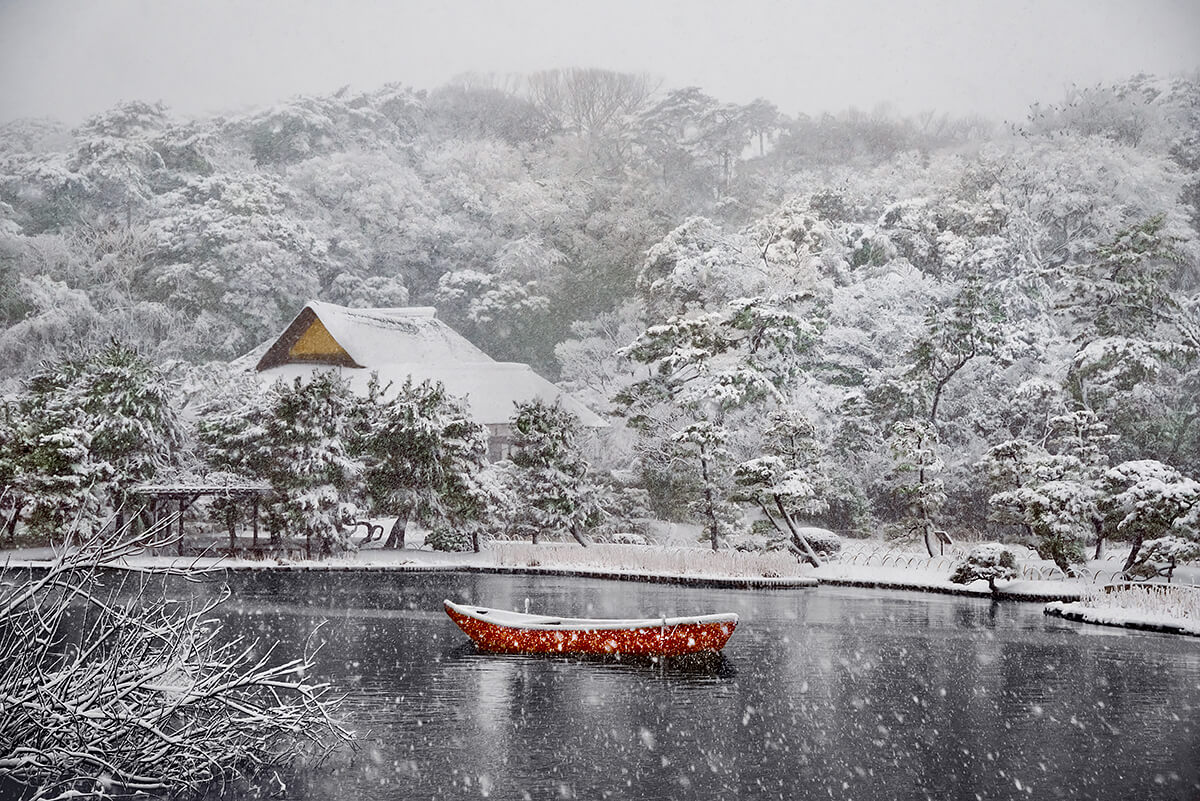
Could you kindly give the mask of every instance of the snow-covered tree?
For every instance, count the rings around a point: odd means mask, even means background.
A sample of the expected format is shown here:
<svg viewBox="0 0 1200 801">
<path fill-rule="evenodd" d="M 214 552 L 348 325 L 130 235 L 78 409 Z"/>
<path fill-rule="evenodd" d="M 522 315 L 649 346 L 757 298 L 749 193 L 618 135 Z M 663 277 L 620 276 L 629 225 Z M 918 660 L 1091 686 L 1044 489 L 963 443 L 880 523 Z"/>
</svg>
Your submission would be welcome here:
<svg viewBox="0 0 1200 801">
<path fill-rule="evenodd" d="M 741 462 L 734 470 L 735 480 L 747 498 L 757 504 L 766 518 L 784 540 L 789 541 L 793 550 L 815 566 L 820 566 L 820 560 L 811 544 L 796 524 L 794 517 L 819 514 L 828 508 L 828 480 L 821 464 L 821 447 L 816 441 L 813 426 L 800 412 L 789 410 L 774 413 L 765 433 L 765 455 Z"/>
<path fill-rule="evenodd" d="M 1042 441 L 1012 440 L 993 447 L 981 462 L 996 490 L 989 498 L 990 520 L 1022 526 L 1033 539 L 1032 544 L 1042 558 L 1053 560 L 1063 572 L 1071 572 L 1073 564 L 1085 561 L 1084 546 L 1088 538 L 1095 538 L 1098 559 L 1104 537 L 1103 518 L 1099 510 L 1100 480 L 1109 465 L 1104 448 L 1115 439 L 1092 412 L 1081 410 L 1051 418 Z"/>
<path fill-rule="evenodd" d="M 1164 576 L 1169 584 L 1172 580 L 1176 569 L 1181 563 L 1200 561 L 1200 540 L 1171 535 L 1145 541 L 1137 559 L 1127 571 L 1129 575 L 1137 577 Z"/>
<path fill-rule="evenodd" d="M 1115 465 L 1104 474 L 1100 507 L 1106 518 L 1106 524 L 1115 531 L 1115 538 L 1131 542 L 1131 549 L 1123 569 L 1130 571 L 1138 561 L 1139 552 L 1146 541 L 1171 536 L 1192 540 L 1198 539 L 1200 512 L 1200 483 L 1155 460 L 1134 460 Z"/>
<path fill-rule="evenodd" d="M 89 204 L 101 221 L 130 224 L 134 215 L 154 194 L 151 178 L 166 166 L 154 145 L 154 139 L 166 125 L 165 107 L 136 101 L 124 103 L 88 118 L 74 133 L 77 147 L 69 166 L 85 181 Z"/>
<path fill-rule="evenodd" d="M 989 588 L 993 595 L 997 592 L 996 580 L 1009 580 L 1016 577 L 1016 561 L 1012 553 L 999 543 L 984 543 L 973 547 L 951 575 L 950 580 L 955 583 L 968 584 L 977 580 L 988 580 Z"/>
<path fill-rule="evenodd" d="M 896 485 L 896 493 L 903 503 L 906 511 L 906 525 L 912 533 L 921 539 L 931 557 L 935 555 L 934 544 L 949 542 L 949 537 L 938 525 L 939 513 L 946 500 L 943 481 L 940 476 L 945 465 L 938 453 L 938 439 L 936 430 L 924 420 L 901 420 L 893 426 L 888 442 L 894 458 L 894 470 L 899 479 Z"/>
<path fill-rule="evenodd" d="M 271 484 L 263 511 L 273 541 L 285 533 L 314 543 L 322 554 L 355 547 L 343 526 L 355 517 L 362 497 L 363 462 L 353 451 L 353 443 L 365 417 L 364 404 L 344 382 L 331 372 L 319 373 L 309 380 L 279 381 L 262 391 L 251 386 L 234 386 L 222 397 L 214 398 L 199 410 L 198 432 L 205 460 L 213 467 Z"/>
<path fill-rule="evenodd" d="M 412 520 L 430 530 L 435 546 L 454 530 L 466 530 L 486 513 L 486 500 L 479 495 L 486 452 L 486 430 L 471 419 L 462 401 L 447 394 L 442 383 L 413 383 L 411 377 L 393 394 L 375 385 L 368 419 L 356 446 L 367 460 L 363 478 L 375 512 L 397 516 L 384 547 L 403 547 L 405 525 Z M 478 538 L 469 544 L 478 552 Z"/>
<path fill-rule="evenodd" d="M 535 544 L 542 532 L 567 532 L 582 546 L 588 545 L 583 531 L 592 521 L 603 514 L 597 503 L 597 488 L 577 444 L 578 419 L 558 404 L 549 405 L 540 400 L 518 403 L 511 421 L 512 437 L 510 467 L 503 473 L 509 490 L 518 501 L 515 508 L 516 518 L 509 525 L 519 533 L 528 533 Z"/>
<path fill-rule="evenodd" d="M 6 796 L 25 799 L 104 799 L 156 795 L 196 795 L 231 780 L 265 778 L 269 768 L 290 765 L 301 754 L 319 757 L 352 738 L 335 720 L 337 702 L 327 694 L 328 686 L 313 679 L 314 654 L 300 651 L 302 642 L 249 644 L 226 634 L 212 614 L 228 594 L 195 605 L 163 601 L 157 579 L 146 574 L 137 582 L 108 582 L 102 571 L 150 548 L 168 546 L 170 540 L 123 530 L 87 537 L 78 548 L 62 548 L 44 572 L 0 570 L 0 696 L 5 700 L 0 721 L 0 757 Z M 183 565 L 170 568 L 170 574 L 196 577 L 203 572 Z"/>
<path fill-rule="evenodd" d="M 191 325 L 185 355 L 203 358 L 227 358 L 242 354 L 282 326 L 308 300 L 319 295 L 323 282 L 343 272 L 327 240 L 318 238 L 297 212 L 300 199 L 273 177 L 248 173 L 188 177 L 181 186 L 161 196 L 158 217 L 149 225 L 154 248 L 136 279 L 134 291 L 145 299 L 163 303 L 182 311 Z"/>
<path fill-rule="evenodd" d="M 89 357 L 48 364 L 30 379 L 7 412 L 6 437 L 11 447 L 5 461 L 13 525 L 24 510 L 30 526 L 39 534 L 59 537 L 64 529 L 95 530 L 111 516 L 133 511 L 129 490 L 175 463 L 183 446 L 183 429 L 171 399 L 163 372 L 124 344 L 114 342 Z"/>
<path fill-rule="evenodd" d="M 649 327 L 636 341 L 621 351 L 630 359 L 650 366 L 650 375 L 618 393 L 616 400 L 633 427 L 660 434 L 663 422 L 676 426 L 668 436 L 675 444 L 692 450 L 699 462 L 710 542 L 715 551 L 719 544 L 717 508 L 728 484 L 724 470 L 717 469 L 729 458 L 727 417 L 732 413 L 770 401 L 777 402 L 802 371 L 805 356 L 814 346 L 819 333 L 819 317 L 804 306 L 805 298 L 799 296 L 738 298 L 716 311 L 688 317 L 671 317 L 666 323 Z"/>
</svg>

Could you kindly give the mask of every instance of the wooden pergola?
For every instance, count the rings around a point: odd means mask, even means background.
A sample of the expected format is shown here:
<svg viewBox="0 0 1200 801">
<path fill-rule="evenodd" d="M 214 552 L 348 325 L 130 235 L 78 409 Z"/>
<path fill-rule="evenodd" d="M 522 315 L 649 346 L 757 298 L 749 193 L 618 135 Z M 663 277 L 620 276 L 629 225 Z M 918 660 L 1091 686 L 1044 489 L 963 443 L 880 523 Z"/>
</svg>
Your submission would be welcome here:
<svg viewBox="0 0 1200 801">
<path fill-rule="evenodd" d="M 257 483 L 230 484 L 222 483 L 197 483 L 193 484 L 144 484 L 133 488 L 132 493 L 145 499 L 153 522 L 157 524 L 160 518 L 159 511 L 161 506 L 174 502 L 178 504 L 177 521 L 178 528 L 177 553 L 183 556 L 184 528 L 184 512 L 203 497 L 214 497 L 233 500 L 241 504 L 249 502 L 251 506 L 252 534 L 252 544 L 257 547 L 259 538 L 258 513 L 260 498 L 271 490 L 269 485 Z M 230 552 L 237 548 L 235 527 L 232 520 L 229 525 Z"/>
</svg>

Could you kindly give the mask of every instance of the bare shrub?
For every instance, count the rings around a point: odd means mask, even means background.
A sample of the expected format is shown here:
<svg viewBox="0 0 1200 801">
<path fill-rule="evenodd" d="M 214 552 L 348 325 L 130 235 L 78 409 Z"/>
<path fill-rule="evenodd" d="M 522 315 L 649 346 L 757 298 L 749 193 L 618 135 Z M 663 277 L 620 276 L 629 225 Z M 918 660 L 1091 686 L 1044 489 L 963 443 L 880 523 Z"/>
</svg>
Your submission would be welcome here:
<svg viewBox="0 0 1200 801">
<path fill-rule="evenodd" d="M 351 737 L 332 717 L 335 705 L 326 685 L 305 679 L 313 664 L 311 651 L 298 658 L 280 658 L 274 645 L 222 637 L 221 628 L 209 616 L 225 597 L 192 606 L 156 597 L 145 574 L 130 574 L 116 587 L 105 588 L 101 568 L 148 547 L 163 547 L 169 542 L 123 531 L 90 540 L 78 549 L 65 549 L 44 574 L 19 575 L 15 570 L 0 571 L 0 778 L 16 784 L 27 799 L 100 798 L 137 794 L 174 795 L 196 792 L 215 781 L 250 778 L 303 752 L 320 755 Z M 196 570 L 159 571 L 193 576 Z"/>
</svg>

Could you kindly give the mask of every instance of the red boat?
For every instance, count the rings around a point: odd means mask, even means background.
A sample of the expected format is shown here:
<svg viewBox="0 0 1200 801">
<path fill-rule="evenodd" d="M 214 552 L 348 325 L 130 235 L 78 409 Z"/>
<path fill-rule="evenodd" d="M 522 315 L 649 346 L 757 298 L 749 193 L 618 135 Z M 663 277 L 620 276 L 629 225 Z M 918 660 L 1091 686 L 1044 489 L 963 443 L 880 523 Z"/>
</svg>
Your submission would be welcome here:
<svg viewBox="0 0 1200 801">
<path fill-rule="evenodd" d="M 738 616 L 732 613 L 687 617 L 640 619 L 601 619 L 553 617 L 456 604 L 446 599 L 444 603 L 447 614 L 481 649 L 498 653 L 675 656 L 718 652 L 726 644 L 738 622 Z"/>
</svg>

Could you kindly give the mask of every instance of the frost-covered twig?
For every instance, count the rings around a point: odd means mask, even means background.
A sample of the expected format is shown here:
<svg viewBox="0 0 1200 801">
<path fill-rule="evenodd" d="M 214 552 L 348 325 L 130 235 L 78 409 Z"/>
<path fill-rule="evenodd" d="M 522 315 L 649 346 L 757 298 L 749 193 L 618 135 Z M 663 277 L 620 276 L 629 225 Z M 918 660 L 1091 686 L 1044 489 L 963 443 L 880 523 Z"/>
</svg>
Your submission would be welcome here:
<svg viewBox="0 0 1200 801">
<path fill-rule="evenodd" d="M 305 748 L 320 753 L 349 739 L 349 734 L 336 720 L 328 686 L 306 679 L 313 666 L 314 650 L 290 659 L 277 657 L 275 645 L 225 638 L 210 616 L 225 596 L 192 605 L 154 596 L 151 582 L 141 574 L 125 574 L 115 587 L 102 591 L 98 568 L 162 540 L 154 532 L 136 537 L 127 532 L 103 536 L 61 553 L 44 575 L 19 582 L 0 597 L 0 774 L 24 787 L 27 799 L 102 798 L 139 792 L 177 793 L 284 763 Z"/>
</svg>

